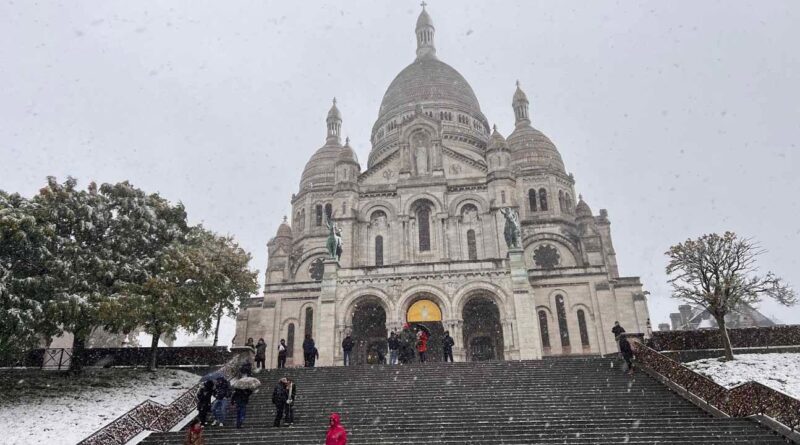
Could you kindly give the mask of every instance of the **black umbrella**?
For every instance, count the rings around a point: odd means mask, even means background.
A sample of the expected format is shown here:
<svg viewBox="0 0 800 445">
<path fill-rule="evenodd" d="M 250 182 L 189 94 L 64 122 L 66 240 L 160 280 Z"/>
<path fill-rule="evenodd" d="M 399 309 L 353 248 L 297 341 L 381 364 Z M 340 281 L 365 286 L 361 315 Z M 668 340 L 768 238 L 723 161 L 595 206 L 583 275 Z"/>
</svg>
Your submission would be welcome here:
<svg viewBox="0 0 800 445">
<path fill-rule="evenodd" d="M 431 332 L 429 328 L 424 325 L 419 323 L 415 323 L 413 326 L 413 327 L 415 330 L 420 331 L 420 330 L 425 331 L 428 336 L 432 335 L 431 334 Z"/>
</svg>

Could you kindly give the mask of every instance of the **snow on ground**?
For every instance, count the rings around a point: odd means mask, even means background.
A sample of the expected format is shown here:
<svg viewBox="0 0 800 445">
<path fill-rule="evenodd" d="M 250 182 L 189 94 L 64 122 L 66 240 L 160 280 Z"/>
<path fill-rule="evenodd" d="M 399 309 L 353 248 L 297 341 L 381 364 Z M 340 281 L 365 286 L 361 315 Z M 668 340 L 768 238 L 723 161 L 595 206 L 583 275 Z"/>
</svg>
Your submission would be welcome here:
<svg viewBox="0 0 800 445">
<path fill-rule="evenodd" d="M 728 388 L 750 381 L 755 381 L 785 393 L 800 400 L 800 353 L 767 353 L 765 354 L 743 354 L 735 355 L 735 360 L 726 362 L 719 359 L 706 359 L 685 363 L 687 367 L 707 376 L 716 382 Z"/>
<path fill-rule="evenodd" d="M 76 377 L 50 371 L 30 370 L 0 370 L 0 443 L 14 445 L 47 443 L 53 445 L 73 445 L 142 402 L 148 399 L 167 405 L 200 380 L 199 376 L 184 371 L 163 369 L 151 374 L 143 369 L 85 369 L 82 375 Z"/>
</svg>

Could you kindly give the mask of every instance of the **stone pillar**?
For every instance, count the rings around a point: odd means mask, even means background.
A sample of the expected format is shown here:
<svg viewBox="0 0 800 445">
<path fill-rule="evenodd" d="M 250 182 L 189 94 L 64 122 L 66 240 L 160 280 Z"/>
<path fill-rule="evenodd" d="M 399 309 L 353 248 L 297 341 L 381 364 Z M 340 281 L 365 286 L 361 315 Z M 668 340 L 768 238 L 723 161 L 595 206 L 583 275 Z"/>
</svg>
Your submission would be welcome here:
<svg viewBox="0 0 800 445">
<path fill-rule="evenodd" d="M 319 366 L 330 366 L 334 365 L 334 358 L 337 350 L 336 321 L 336 291 L 339 263 L 333 259 L 326 259 L 324 262 L 324 268 L 321 286 L 319 313 L 318 349 L 320 357 L 319 362 Z"/>
<path fill-rule="evenodd" d="M 453 352 L 454 361 L 458 362 L 462 362 L 466 361 L 466 352 L 463 339 L 463 320 L 455 318 L 443 322 L 445 329 L 450 331 L 450 334 L 454 341 Z"/>
<path fill-rule="evenodd" d="M 523 249 L 509 249 L 508 254 L 513 293 L 518 343 L 516 346 L 519 351 L 519 359 L 523 360 L 542 359 L 542 347 L 539 332 L 538 318 L 536 315 L 533 289 L 529 282 L 523 255 Z"/>
</svg>

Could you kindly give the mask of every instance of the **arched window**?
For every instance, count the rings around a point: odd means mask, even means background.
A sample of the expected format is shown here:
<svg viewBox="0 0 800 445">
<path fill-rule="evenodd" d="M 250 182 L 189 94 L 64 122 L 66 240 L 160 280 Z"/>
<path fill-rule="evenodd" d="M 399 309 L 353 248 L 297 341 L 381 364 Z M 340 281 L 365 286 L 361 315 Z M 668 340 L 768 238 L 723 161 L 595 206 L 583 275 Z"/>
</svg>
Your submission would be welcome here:
<svg viewBox="0 0 800 445">
<path fill-rule="evenodd" d="M 347 209 L 346 201 L 345 203 L 343 200 L 342 205 L 342 214 L 343 216 L 346 215 Z"/>
<path fill-rule="evenodd" d="M 375 239 L 375 266 L 381 266 L 384 264 L 383 255 L 383 237 L 379 235 Z"/>
<path fill-rule="evenodd" d="M 419 236 L 419 251 L 431 251 L 430 232 L 430 212 L 429 207 L 422 205 L 417 212 L 417 220 Z"/>
<path fill-rule="evenodd" d="M 318 204 L 315 209 L 316 210 L 316 214 L 315 221 L 316 226 L 320 226 L 322 225 L 322 221 L 323 209 L 322 205 Z"/>
<path fill-rule="evenodd" d="M 328 204 L 325 204 L 325 214 L 329 221 L 332 217 L 332 206 L 330 203 L 326 203 Z"/>
<path fill-rule="evenodd" d="M 583 310 L 578 310 L 577 313 L 578 322 L 582 346 L 586 349 L 590 347 L 589 337 L 587 328 L 586 324 L 585 315 Z"/>
<path fill-rule="evenodd" d="M 534 212 L 537 211 L 537 193 L 535 189 L 530 189 L 528 193 L 529 207 L 530 211 Z"/>
<path fill-rule="evenodd" d="M 543 347 L 549 349 L 550 347 L 548 320 L 546 312 L 541 309 L 538 313 L 540 329 L 542 343 Z"/>
<path fill-rule="evenodd" d="M 570 342 L 567 321 L 566 313 L 564 303 L 564 299 L 562 295 L 556 295 L 556 302 L 557 316 L 560 334 L 562 349 L 563 347 L 565 353 L 569 353 Z"/>
<path fill-rule="evenodd" d="M 293 357 L 293 353 L 295 336 L 295 326 L 293 323 L 289 323 L 287 330 L 287 335 L 286 339 L 287 341 L 286 353 L 287 357 Z"/>
<path fill-rule="evenodd" d="M 539 191 L 539 202 L 540 206 L 539 206 L 541 211 L 546 211 L 548 210 L 547 197 L 547 192 L 544 188 L 540 188 Z"/>
<path fill-rule="evenodd" d="M 506 195 L 505 191 L 501 191 L 501 204 L 505 204 L 506 202 Z"/>
<path fill-rule="evenodd" d="M 471 229 L 467 231 L 467 238 L 468 256 L 469 260 L 477 260 L 477 251 L 475 231 Z"/>
<path fill-rule="evenodd" d="M 566 211 L 565 200 L 563 191 L 559 190 L 558 197 L 559 203 L 559 207 L 562 213 L 566 213 Z"/>
<path fill-rule="evenodd" d="M 313 337 L 313 310 L 311 307 L 307 307 L 305 313 L 305 318 L 304 335 L 309 337 Z"/>
</svg>

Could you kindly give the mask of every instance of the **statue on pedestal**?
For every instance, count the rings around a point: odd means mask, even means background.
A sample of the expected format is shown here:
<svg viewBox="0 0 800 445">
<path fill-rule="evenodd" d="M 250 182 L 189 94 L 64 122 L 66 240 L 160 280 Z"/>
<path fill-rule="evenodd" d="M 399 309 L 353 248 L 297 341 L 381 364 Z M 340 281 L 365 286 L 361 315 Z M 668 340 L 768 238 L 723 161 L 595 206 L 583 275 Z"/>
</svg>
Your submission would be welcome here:
<svg viewBox="0 0 800 445">
<path fill-rule="evenodd" d="M 506 221 L 505 222 L 504 235 L 507 246 L 510 249 L 517 249 L 521 248 L 521 229 L 518 215 L 516 210 L 509 207 L 501 208 L 501 212 L 504 216 Z"/>
<path fill-rule="evenodd" d="M 326 243 L 326 247 L 330 258 L 338 261 L 341 259 L 341 255 L 343 251 L 342 247 L 341 232 L 341 228 L 337 227 L 335 223 L 326 214 L 326 225 L 329 231 L 329 234 Z"/>
</svg>

